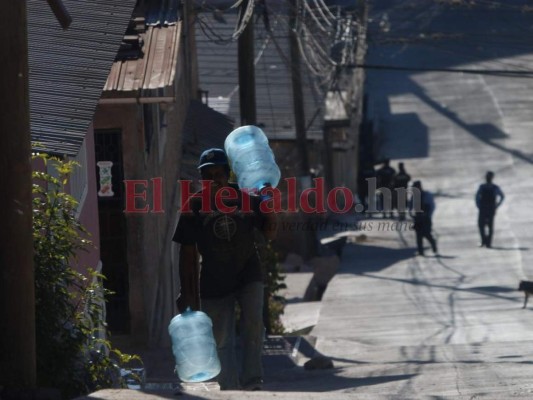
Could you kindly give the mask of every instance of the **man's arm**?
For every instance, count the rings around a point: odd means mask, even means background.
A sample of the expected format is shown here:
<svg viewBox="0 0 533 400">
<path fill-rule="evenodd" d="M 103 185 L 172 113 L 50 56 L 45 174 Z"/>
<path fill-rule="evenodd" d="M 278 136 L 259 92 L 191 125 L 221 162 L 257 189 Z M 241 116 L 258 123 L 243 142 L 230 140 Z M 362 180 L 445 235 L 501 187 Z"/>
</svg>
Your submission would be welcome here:
<svg viewBox="0 0 533 400">
<path fill-rule="evenodd" d="M 429 192 L 427 192 L 428 201 L 429 209 L 429 216 L 431 219 L 435 210 L 435 202 L 433 194 Z"/>
<path fill-rule="evenodd" d="M 180 294 L 177 300 L 177 305 L 180 312 L 184 312 L 189 307 L 194 310 L 200 310 L 199 279 L 198 253 L 195 245 L 188 245 L 181 245 L 179 260 L 180 290 Z"/>
<path fill-rule="evenodd" d="M 261 228 L 262 232 L 263 233 L 267 240 L 273 240 L 276 238 L 277 234 L 278 227 L 277 214 L 274 212 L 270 212 L 268 213 L 264 213 L 263 215 L 265 219 L 262 229 Z"/>
<path fill-rule="evenodd" d="M 481 192 L 481 191 L 481 185 L 477 190 L 475 198 L 476 205 L 479 210 L 480 206 Z"/>
<path fill-rule="evenodd" d="M 261 202 L 270 200 L 270 195 L 263 192 L 260 192 L 259 196 L 254 196 L 254 208 L 256 215 L 260 215 L 262 221 L 258 227 L 266 239 L 270 241 L 275 239 L 277 237 L 278 223 L 277 215 L 275 211 L 267 212 L 261 212 Z"/>
<path fill-rule="evenodd" d="M 499 186 L 496 186 L 496 194 L 499 198 L 496 205 L 497 209 L 503 202 L 505 197 Z"/>
</svg>

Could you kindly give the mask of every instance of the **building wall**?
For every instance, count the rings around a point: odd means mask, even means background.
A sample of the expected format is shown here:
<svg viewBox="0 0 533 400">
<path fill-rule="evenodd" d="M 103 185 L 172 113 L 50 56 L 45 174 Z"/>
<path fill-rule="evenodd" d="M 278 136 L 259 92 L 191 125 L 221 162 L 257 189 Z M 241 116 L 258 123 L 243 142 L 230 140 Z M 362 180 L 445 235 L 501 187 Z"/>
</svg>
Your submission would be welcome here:
<svg viewBox="0 0 533 400">
<path fill-rule="evenodd" d="M 142 115 L 138 105 L 134 104 L 127 105 L 98 105 L 94 119 L 94 130 L 116 129 L 121 131 L 122 140 L 124 180 L 137 179 L 145 179 L 144 175 L 138 173 L 139 166 L 144 166 L 144 144 L 142 126 Z M 141 222 L 144 215 L 125 214 L 126 220 L 127 242 L 127 258 L 129 281 L 130 329 L 138 339 L 146 338 L 148 330 L 145 316 L 144 293 L 141 283 L 142 279 L 141 245 L 144 235 Z M 132 297 L 132 293 L 137 294 Z"/>
<path fill-rule="evenodd" d="M 116 105 L 102 104 L 97 109 L 94 125 L 96 129 L 120 129 L 122 133 L 123 159 L 125 180 L 147 180 L 146 195 L 146 202 L 141 201 L 137 208 L 148 206 L 150 211 L 144 213 L 125 213 L 127 232 L 127 258 L 129 270 L 130 338 L 135 342 L 155 346 L 168 344 L 167 326 L 175 310 L 177 267 L 172 261 L 173 253 L 172 236 L 175 228 L 179 194 L 177 182 L 181 160 L 181 132 L 188 104 L 188 95 L 179 95 L 174 103 L 151 105 L 150 109 L 160 117 L 156 122 L 150 142 L 145 143 L 145 134 L 143 105 L 133 104 Z M 154 210 L 154 197 L 161 196 L 162 208 Z M 154 192 L 154 185 L 161 181 L 161 190 Z M 185 78 L 181 74 L 177 76 L 178 82 Z M 136 192 L 141 192 L 143 188 L 139 185 Z"/>
<path fill-rule="evenodd" d="M 278 214 L 278 220 L 279 224 L 277 238 L 274 244 L 280 260 L 284 260 L 288 253 L 299 254 L 305 261 L 316 255 L 316 230 L 312 227 L 325 218 L 324 214 L 308 214 L 301 212 L 286 212 L 288 197 L 286 178 L 296 178 L 296 196 L 298 200 L 302 190 L 307 189 L 309 184 L 314 185 L 311 180 L 311 176 L 302 178 L 299 163 L 295 161 L 299 156 L 296 140 L 271 140 L 269 143 L 275 155 L 276 160 L 281 172 L 281 178 L 278 187 L 282 194 L 282 206 L 285 212 Z M 323 156 L 322 141 L 309 141 L 307 147 L 310 167 L 315 171 L 317 177 L 323 177 Z"/>
<path fill-rule="evenodd" d="M 96 170 L 94 152 L 94 132 L 92 123 L 85 136 L 85 146 L 81 148 L 86 152 L 84 158 L 86 161 L 86 167 L 82 166 L 85 170 L 87 183 L 83 201 L 81 204 L 82 208 L 79 211 L 79 220 L 84 227 L 92 234 L 89 238 L 93 244 L 88 252 L 82 251 L 78 256 L 78 264 L 81 268 L 90 267 L 98 271 L 100 267 L 100 253 L 98 244 L 100 238 L 99 234 L 98 213 L 96 187 Z"/>
</svg>

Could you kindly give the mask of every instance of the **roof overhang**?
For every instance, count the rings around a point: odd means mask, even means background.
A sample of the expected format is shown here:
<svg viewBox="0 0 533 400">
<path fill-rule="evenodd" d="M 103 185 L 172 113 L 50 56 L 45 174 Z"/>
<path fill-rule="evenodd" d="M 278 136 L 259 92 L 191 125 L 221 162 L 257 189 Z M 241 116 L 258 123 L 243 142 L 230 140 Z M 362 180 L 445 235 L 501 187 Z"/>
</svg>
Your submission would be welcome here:
<svg viewBox="0 0 533 400">
<path fill-rule="evenodd" d="M 27 0 L 29 64 L 30 114 L 32 145 L 34 150 L 63 155 L 77 155 L 91 122 L 110 69 L 129 22 L 136 0 L 62 0 L 72 19 L 68 30 L 62 30 L 47 2 L 40 0 Z"/>
<path fill-rule="evenodd" d="M 178 22 L 172 25 L 164 26 L 148 26 L 140 36 L 142 43 L 140 57 L 131 59 L 116 60 L 113 64 L 104 88 L 104 92 L 100 103 L 107 104 L 173 102 L 175 98 L 175 79 L 179 72 L 178 55 L 182 23 Z"/>
</svg>

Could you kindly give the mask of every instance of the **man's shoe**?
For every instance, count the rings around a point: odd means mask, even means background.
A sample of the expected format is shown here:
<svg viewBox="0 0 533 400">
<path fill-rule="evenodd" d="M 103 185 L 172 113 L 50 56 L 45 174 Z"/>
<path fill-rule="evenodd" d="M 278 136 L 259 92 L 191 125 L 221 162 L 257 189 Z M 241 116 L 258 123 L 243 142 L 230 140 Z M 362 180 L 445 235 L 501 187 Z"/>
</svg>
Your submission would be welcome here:
<svg viewBox="0 0 533 400">
<path fill-rule="evenodd" d="M 247 391 L 258 391 L 262 390 L 263 386 L 263 381 L 259 379 L 260 380 L 255 380 L 243 385 L 242 390 Z"/>
</svg>

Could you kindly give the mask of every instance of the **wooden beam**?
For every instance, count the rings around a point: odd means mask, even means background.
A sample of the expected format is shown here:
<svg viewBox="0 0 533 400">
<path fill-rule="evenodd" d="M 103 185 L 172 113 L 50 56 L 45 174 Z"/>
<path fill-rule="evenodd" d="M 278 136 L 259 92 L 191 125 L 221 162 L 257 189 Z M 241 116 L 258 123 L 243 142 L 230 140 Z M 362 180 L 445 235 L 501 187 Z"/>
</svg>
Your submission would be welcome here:
<svg viewBox="0 0 533 400">
<path fill-rule="evenodd" d="M 26 5 L 26 0 L 4 2 L 0 19 L 0 36 L 5 40 L 0 52 L 0 58 L 4 60 L 0 83 L 0 150 L 3 154 L 0 158 L 0 182 L 2 186 L 2 194 L 0 198 L 0 220 L 4 229 L 0 229 L 0 320 L 2 324 L 0 331 L 0 387 L 9 388 L 30 388 L 36 385 L 35 332 L 35 308 L 32 223 L 31 147 L 30 136 L 28 73 L 28 59 Z"/>
<path fill-rule="evenodd" d="M 48 3 L 61 26 L 64 30 L 68 29 L 68 28 L 72 22 L 72 19 L 66 8 L 61 0 L 47 0 Z"/>
</svg>

